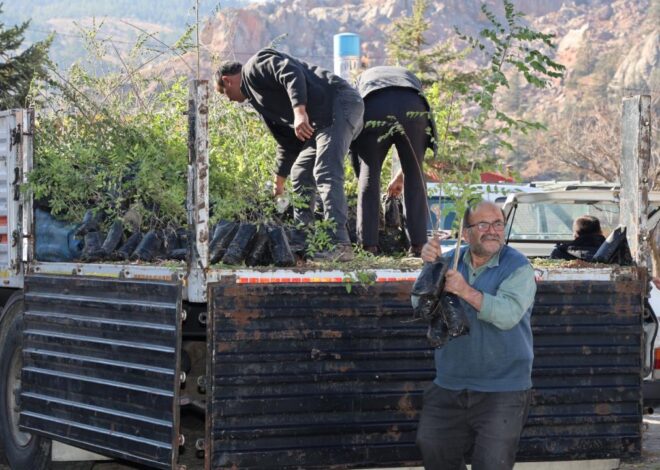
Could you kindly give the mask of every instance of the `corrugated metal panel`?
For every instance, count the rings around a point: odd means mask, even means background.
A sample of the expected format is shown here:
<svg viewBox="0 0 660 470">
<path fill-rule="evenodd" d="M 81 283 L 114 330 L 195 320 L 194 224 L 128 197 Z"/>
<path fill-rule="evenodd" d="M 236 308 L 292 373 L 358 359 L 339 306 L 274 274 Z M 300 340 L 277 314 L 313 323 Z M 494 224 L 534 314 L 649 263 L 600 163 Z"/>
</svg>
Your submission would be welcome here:
<svg viewBox="0 0 660 470">
<path fill-rule="evenodd" d="M 207 431 L 210 435 L 207 468 L 341 468 L 402 466 L 420 463 L 414 440 L 423 389 L 434 377 L 432 352 L 424 339 L 426 326 L 409 322 L 412 314 L 409 304 L 410 283 L 401 282 L 352 288 L 350 293 L 339 284 L 235 284 L 232 279 L 211 287 L 210 355 L 212 362 Z M 617 284 L 610 282 L 541 282 L 533 318 L 536 354 L 534 402 L 521 444 L 520 460 L 552 460 L 639 456 L 641 444 L 641 331 L 640 286 L 635 283 Z"/>
<path fill-rule="evenodd" d="M 160 468 L 171 468 L 178 455 L 178 409 L 181 296 L 181 285 L 175 283 L 38 275 L 25 278 L 25 318 L 20 425 L 23 429 L 37 432 L 78 447 Z"/>
<path fill-rule="evenodd" d="M 534 401 L 524 432 L 520 455 L 524 460 L 556 459 L 571 458 L 577 459 L 618 457 L 625 458 L 640 457 L 641 450 L 642 394 L 642 283 L 622 280 L 618 282 L 590 282 L 586 281 L 540 282 L 535 307 L 532 314 L 535 352 L 533 375 Z"/>
</svg>

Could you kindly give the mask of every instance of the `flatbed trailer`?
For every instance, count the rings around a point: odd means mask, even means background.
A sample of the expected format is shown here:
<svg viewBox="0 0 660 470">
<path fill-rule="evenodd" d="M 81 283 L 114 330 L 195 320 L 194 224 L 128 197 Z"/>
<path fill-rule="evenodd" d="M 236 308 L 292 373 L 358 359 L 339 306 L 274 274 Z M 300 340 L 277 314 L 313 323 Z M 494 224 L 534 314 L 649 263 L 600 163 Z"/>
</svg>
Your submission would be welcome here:
<svg viewBox="0 0 660 470">
<path fill-rule="evenodd" d="M 192 130 L 187 208 L 194 241 L 185 265 L 49 263 L 34 259 L 32 203 L 28 193 L 20 190 L 32 166 L 32 112 L 20 109 L 0 114 L 0 196 L 0 223 L 6 218 L 5 238 L 0 236 L 0 297 L 5 301 L 0 318 L 0 455 L 16 470 L 47 469 L 60 443 L 107 457 L 163 469 L 206 468 L 282 469 L 400 467 L 421 464 L 414 438 L 424 390 L 434 377 L 433 352 L 425 339 L 426 325 L 412 320 L 409 292 L 418 271 L 368 269 L 369 276 L 338 270 L 272 269 L 217 269 L 208 263 L 208 158 L 206 150 L 207 82 L 192 85 L 189 115 Z M 642 429 L 643 307 L 648 284 L 645 269 L 610 267 L 597 270 L 537 269 L 538 289 L 532 320 L 535 348 L 533 403 L 518 455 L 520 461 L 640 458 Z"/>
</svg>

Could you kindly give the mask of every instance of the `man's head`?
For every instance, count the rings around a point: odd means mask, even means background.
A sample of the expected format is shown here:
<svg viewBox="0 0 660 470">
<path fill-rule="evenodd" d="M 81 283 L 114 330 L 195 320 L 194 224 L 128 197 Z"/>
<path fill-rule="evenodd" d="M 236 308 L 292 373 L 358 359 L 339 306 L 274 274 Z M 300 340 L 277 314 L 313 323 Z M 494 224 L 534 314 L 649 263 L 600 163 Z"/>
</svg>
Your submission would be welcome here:
<svg viewBox="0 0 660 470">
<path fill-rule="evenodd" d="M 241 63 L 233 61 L 223 61 L 215 73 L 214 78 L 216 91 L 227 96 L 228 99 L 232 101 L 243 102 L 246 98 L 243 94 L 240 87 L 241 83 L 241 73 L 242 67 Z"/>
<path fill-rule="evenodd" d="M 580 236 L 595 235 L 602 235 L 601 225 L 598 218 L 588 215 L 584 215 L 579 217 L 574 221 L 573 226 L 574 237 L 576 238 Z"/>
<path fill-rule="evenodd" d="M 496 254 L 504 244 L 504 238 L 505 218 L 502 209 L 494 203 L 486 201 L 482 201 L 472 207 L 468 207 L 464 215 L 463 224 L 463 238 L 470 246 L 470 251 L 476 256 L 483 258 L 489 258 Z"/>
</svg>

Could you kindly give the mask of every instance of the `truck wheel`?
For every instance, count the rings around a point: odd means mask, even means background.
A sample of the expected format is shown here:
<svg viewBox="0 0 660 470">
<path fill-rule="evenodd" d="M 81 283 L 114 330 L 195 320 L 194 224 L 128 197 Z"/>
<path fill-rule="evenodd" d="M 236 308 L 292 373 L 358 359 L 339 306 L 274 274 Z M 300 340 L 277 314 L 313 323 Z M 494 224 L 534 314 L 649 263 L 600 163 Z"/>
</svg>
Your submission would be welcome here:
<svg viewBox="0 0 660 470">
<path fill-rule="evenodd" d="M 13 294 L 5 305 L 0 324 L 0 445 L 3 445 L 6 458 L 12 470 L 41 470 L 49 468 L 51 457 L 51 441 L 43 437 L 24 432 L 18 429 L 21 382 L 22 352 L 23 311 L 24 306 L 22 294 Z"/>
</svg>

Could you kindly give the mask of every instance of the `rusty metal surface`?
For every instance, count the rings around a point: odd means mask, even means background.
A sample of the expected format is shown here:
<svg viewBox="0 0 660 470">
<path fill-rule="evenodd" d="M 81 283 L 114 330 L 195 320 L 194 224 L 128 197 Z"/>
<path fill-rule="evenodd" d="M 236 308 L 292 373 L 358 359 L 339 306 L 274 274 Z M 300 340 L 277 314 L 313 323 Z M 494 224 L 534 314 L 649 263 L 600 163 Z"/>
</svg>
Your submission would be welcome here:
<svg viewBox="0 0 660 470">
<path fill-rule="evenodd" d="M 410 283 L 398 282 L 362 287 L 355 285 L 349 294 L 343 285 L 250 284 L 236 285 L 231 278 L 211 287 L 210 343 L 209 398 L 207 468 L 347 468 L 419 465 L 420 458 L 413 442 L 424 388 L 434 376 L 432 351 L 427 347 L 424 325 L 408 322 L 412 314 L 409 304 Z M 536 358 L 533 375 L 535 389 L 532 410 L 520 444 L 519 461 L 639 457 L 641 442 L 641 282 L 540 282 L 533 319 Z"/>
<path fill-rule="evenodd" d="M 642 296 L 643 281 L 619 281 L 607 282 L 572 281 L 539 283 L 532 319 L 535 356 L 532 379 L 534 387 L 533 404 L 522 437 L 519 458 L 525 460 L 608 458 L 639 458 L 641 451 L 642 396 Z"/>
<path fill-rule="evenodd" d="M 136 462 L 158 468 L 170 468 L 176 460 L 178 451 L 178 408 L 181 298 L 181 286 L 177 283 L 38 275 L 26 277 L 25 290 L 25 318 L 20 425 L 24 429 L 56 438 L 60 441 L 103 454 Z"/>
</svg>

